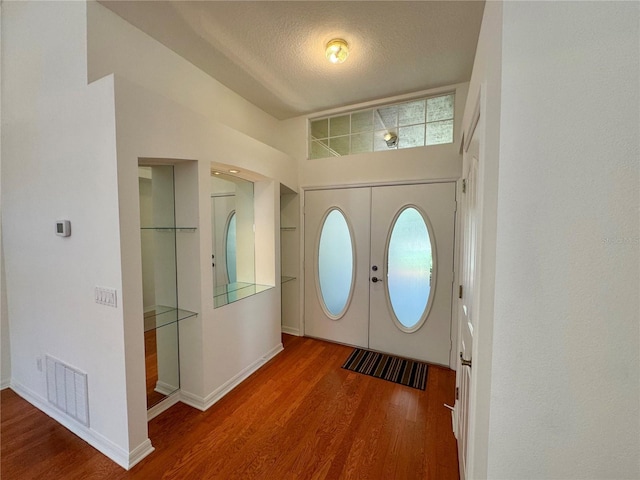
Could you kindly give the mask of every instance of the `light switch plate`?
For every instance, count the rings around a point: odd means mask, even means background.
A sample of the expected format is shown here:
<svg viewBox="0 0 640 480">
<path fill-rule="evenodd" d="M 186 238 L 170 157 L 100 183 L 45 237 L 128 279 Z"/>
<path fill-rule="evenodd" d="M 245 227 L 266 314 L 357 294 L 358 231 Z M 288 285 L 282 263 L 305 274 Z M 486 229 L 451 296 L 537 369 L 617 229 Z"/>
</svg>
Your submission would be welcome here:
<svg viewBox="0 0 640 480">
<path fill-rule="evenodd" d="M 95 299 L 96 303 L 113 307 L 117 307 L 117 294 L 115 289 L 103 287 L 95 286 Z"/>
</svg>

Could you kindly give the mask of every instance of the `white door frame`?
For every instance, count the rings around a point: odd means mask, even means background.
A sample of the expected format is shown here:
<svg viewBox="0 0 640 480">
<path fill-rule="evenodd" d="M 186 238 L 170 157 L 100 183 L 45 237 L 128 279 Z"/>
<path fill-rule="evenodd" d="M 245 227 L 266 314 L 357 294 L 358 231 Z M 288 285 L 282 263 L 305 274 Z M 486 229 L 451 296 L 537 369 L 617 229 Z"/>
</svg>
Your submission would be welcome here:
<svg viewBox="0 0 640 480">
<path fill-rule="evenodd" d="M 490 409 L 493 332 L 493 317 L 495 286 L 495 271 L 499 141 L 495 129 L 499 127 L 499 109 L 487 107 L 487 84 L 482 82 L 476 92 L 469 92 L 471 103 L 474 107 L 469 123 L 464 130 L 463 145 L 470 141 L 473 128 L 477 128 L 479 145 L 479 159 L 477 179 L 477 209 L 479 213 L 479 219 L 477 227 L 477 261 L 475 267 L 473 300 L 475 308 L 474 334 L 472 350 L 473 365 L 471 371 L 469 394 L 467 454 L 467 479 L 486 477 L 487 466 L 489 418 Z"/>
<path fill-rule="evenodd" d="M 370 182 L 322 185 L 308 185 L 299 187 L 300 192 L 299 229 L 299 241 L 301 246 L 299 254 L 299 273 L 298 278 L 300 279 L 299 300 L 300 309 L 299 312 L 299 336 L 305 336 L 305 320 L 304 316 L 305 308 L 305 297 L 304 299 L 305 286 L 304 282 L 305 276 L 305 253 L 304 249 L 305 229 L 305 195 L 307 191 L 343 189 L 363 187 L 394 186 L 459 182 L 459 177 L 444 177 L 436 179 L 421 179 L 397 181 Z M 452 346 L 457 344 L 457 316 L 452 304 L 451 337 Z M 456 358 L 453 347 L 451 352 L 449 368 L 456 370 Z M 458 237 L 458 217 L 456 212 L 456 217 L 454 231 L 454 239 Z M 456 268 L 454 272 L 454 285 L 457 278 L 458 273 Z M 457 265 L 455 249 L 454 251 L 454 265 Z M 458 198 L 458 191 L 456 191 L 456 198 Z"/>
<path fill-rule="evenodd" d="M 474 207 L 474 222 L 479 229 L 482 222 L 482 213 L 478 203 L 480 183 L 478 172 L 472 173 L 472 163 L 477 156 L 478 166 L 482 159 L 479 152 L 472 154 L 470 148 L 475 137 L 479 143 L 482 128 L 479 98 L 478 96 L 469 127 L 465 132 L 462 145 L 463 155 L 463 182 L 466 186 L 461 196 L 458 224 L 460 234 L 456 245 L 458 262 L 456 268 L 458 275 L 459 294 L 456 299 L 457 325 L 458 329 L 456 351 L 461 356 L 457 359 L 456 378 L 456 399 L 454 411 L 454 429 L 458 444 L 459 475 L 461 480 L 470 479 L 468 466 L 470 411 L 470 392 L 472 385 L 473 370 L 471 366 L 474 354 L 475 343 L 473 329 L 468 324 L 470 318 L 477 319 L 477 313 L 475 299 L 477 295 L 476 280 L 478 276 L 476 268 L 479 249 L 477 234 L 470 245 L 473 250 L 473 264 L 468 263 L 470 259 L 468 250 L 470 234 L 468 230 L 469 207 L 471 196 L 475 198 Z M 463 365 L 463 351 L 466 360 L 470 365 Z M 471 310 L 465 313 L 465 305 L 470 306 Z M 465 339 L 470 340 L 469 345 L 465 345 Z"/>
</svg>

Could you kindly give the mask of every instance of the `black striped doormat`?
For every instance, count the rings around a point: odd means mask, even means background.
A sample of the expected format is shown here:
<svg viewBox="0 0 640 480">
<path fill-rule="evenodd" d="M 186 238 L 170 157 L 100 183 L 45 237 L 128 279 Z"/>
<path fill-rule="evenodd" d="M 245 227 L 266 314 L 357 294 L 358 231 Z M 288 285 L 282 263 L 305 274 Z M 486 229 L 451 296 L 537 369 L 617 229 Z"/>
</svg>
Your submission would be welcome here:
<svg viewBox="0 0 640 480">
<path fill-rule="evenodd" d="M 397 383 L 418 389 L 425 390 L 427 381 L 428 365 L 422 362 L 404 359 L 397 357 L 358 348 L 356 348 L 343 365 L 342 368 L 367 375 Z"/>
</svg>

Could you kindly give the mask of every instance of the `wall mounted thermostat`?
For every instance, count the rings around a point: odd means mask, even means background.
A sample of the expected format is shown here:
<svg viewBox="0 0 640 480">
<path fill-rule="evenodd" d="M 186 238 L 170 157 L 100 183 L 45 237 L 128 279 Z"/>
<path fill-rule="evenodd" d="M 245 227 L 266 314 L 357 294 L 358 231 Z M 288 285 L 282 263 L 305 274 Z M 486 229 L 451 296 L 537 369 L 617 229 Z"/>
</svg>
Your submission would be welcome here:
<svg viewBox="0 0 640 480">
<path fill-rule="evenodd" d="M 56 222 L 56 235 L 60 236 L 67 237 L 71 235 L 71 230 L 70 221 L 68 220 L 59 220 L 57 221 Z"/>
</svg>

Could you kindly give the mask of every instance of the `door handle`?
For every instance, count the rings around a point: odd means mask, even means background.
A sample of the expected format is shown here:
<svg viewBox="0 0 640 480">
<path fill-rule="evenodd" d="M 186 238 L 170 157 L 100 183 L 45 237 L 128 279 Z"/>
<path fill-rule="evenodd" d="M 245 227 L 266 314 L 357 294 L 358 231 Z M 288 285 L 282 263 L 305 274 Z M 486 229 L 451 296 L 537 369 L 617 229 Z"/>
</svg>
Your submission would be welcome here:
<svg viewBox="0 0 640 480">
<path fill-rule="evenodd" d="M 371 280 L 373 283 L 382 282 L 382 279 L 381 278 L 373 277 L 372 276 Z"/>
<path fill-rule="evenodd" d="M 460 358 L 462 367 L 463 366 L 467 366 L 471 368 L 472 364 L 472 360 L 470 359 L 468 360 L 464 359 L 463 354 L 464 353 L 460 352 Z"/>
</svg>

